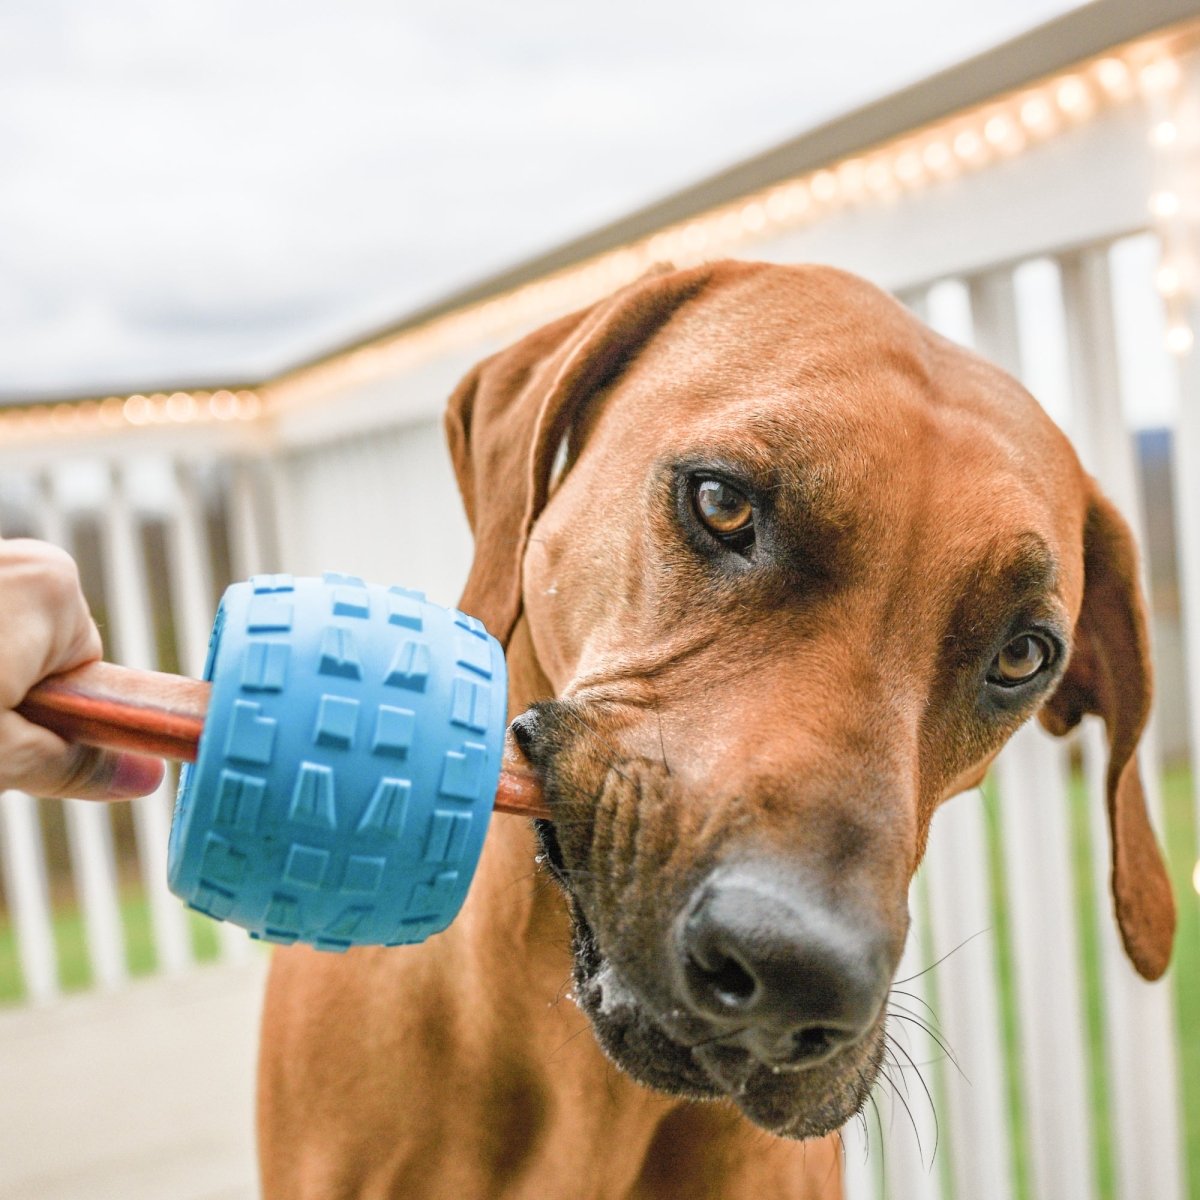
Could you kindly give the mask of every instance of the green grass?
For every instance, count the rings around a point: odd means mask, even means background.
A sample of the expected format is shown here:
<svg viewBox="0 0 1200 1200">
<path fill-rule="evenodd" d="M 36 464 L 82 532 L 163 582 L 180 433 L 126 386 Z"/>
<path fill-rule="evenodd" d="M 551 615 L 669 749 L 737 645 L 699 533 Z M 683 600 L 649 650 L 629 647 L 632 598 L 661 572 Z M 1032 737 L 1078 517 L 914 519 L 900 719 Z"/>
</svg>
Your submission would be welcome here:
<svg viewBox="0 0 1200 1200">
<path fill-rule="evenodd" d="M 1192 793 L 1193 781 L 1185 771 L 1168 772 L 1164 782 L 1164 798 L 1168 860 L 1179 908 L 1179 925 L 1172 976 L 1174 985 L 1179 1036 L 1183 1123 L 1190 1200 L 1200 1200 L 1200 898 L 1193 887 L 1192 874 L 1196 860 L 1197 833 Z"/>
<path fill-rule="evenodd" d="M 72 898 L 56 905 L 53 912 L 53 927 L 60 987 L 67 992 L 86 990 L 93 983 L 93 968 L 87 948 L 85 927 L 81 911 Z M 152 974 L 158 966 L 154 947 L 149 904 L 139 883 L 131 882 L 120 887 L 119 910 L 124 939 L 126 966 L 132 976 Z M 0 1003 L 16 1002 L 24 997 L 25 989 L 17 953 L 15 933 L 7 914 L 0 914 Z M 217 927 L 212 920 L 189 910 L 189 928 L 193 952 L 198 961 L 214 960 L 218 953 Z"/>
</svg>

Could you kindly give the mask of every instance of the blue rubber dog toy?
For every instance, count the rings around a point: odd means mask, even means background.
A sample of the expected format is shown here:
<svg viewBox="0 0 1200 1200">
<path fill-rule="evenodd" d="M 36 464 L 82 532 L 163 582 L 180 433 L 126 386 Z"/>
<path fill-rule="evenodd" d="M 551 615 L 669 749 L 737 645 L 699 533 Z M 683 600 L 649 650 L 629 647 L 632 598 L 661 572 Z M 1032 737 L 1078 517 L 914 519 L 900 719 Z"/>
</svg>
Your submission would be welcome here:
<svg viewBox="0 0 1200 1200">
<path fill-rule="evenodd" d="M 215 619 L 204 676 L 214 684 L 197 760 L 181 773 L 169 847 L 169 887 L 193 908 L 247 928 L 253 937 L 284 944 L 300 941 L 331 951 L 366 944 L 394 945 L 418 942 L 445 928 L 461 907 L 480 856 L 500 772 L 506 725 L 506 672 L 502 649 L 477 619 L 428 603 L 420 592 L 366 584 L 354 577 L 326 573 L 323 579 L 262 575 L 227 589 Z"/>
</svg>

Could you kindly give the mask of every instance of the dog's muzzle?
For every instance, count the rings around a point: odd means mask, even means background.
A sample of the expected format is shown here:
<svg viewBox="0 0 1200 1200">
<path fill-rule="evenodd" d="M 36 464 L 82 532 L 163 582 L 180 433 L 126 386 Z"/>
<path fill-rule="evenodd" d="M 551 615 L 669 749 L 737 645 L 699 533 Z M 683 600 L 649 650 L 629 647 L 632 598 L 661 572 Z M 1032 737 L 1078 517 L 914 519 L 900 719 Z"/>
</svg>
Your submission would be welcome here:
<svg viewBox="0 0 1200 1200">
<path fill-rule="evenodd" d="M 615 1063 L 639 1082 L 666 1093 L 700 1099 L 730 1098 L 756 1123 L 782 1136 L 813 1137 L 839 1127 L 864 1103 L 883 1053 L 886 999 L 894 966 L 893 934 L 850 901 L 839 900 L 837 881 L 810 879 L 792 857 L 759 849 L 733 831 L 701 849 L 672 834 L 669 813 L 695 809 L 696 797 L 676 792 L 679 781 L 654 762 L 634 759 L 611 760 L 594 749 L 612 746 L 570 702 L 542 702 L 512 724 L 514 737 L 543 778 L 552 810 L 565 821 L 536 823 L 544 864 L 564 890 L 572 917 L 575 994 L 602 1048 Z M 652 834 L 647 816 L 652 811 L 661 819 Z"/>
</svg>

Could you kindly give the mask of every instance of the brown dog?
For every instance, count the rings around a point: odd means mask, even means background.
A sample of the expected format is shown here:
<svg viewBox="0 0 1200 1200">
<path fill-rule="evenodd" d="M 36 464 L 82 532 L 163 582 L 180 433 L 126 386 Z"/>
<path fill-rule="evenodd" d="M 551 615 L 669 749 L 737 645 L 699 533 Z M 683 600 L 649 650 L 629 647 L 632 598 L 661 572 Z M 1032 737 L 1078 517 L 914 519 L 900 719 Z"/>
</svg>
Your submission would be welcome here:
<svg viewBox="0 0 1200 1200">
<path fill-rule="evenodd" d="M 1126 948 L 1142 975 L 1157 977 L 1170 957 L 1174 903 L 1146 815 L 1134 757 L 1150 694 L 1145 624 L 1131 537 L 1052 422 L 1011 377 L 930 332 L 875 287 L 831 269 L 726 263 L 648 277 L 477 366 L 452 398 L 447 426 L 477 553 L 462 604 L 508 644 L 517 738 L 545 777 L 554 823 L 497 818 L 467 907 L 450 930 L 420 947 L 326 955 L 299 948 L 277 953 L 268 990 L 261 1065 L 260 1149 L 266 1197 L 592 1198 L 831 1197 L 840 1193 L 840 1166 L 831 1134 L 862 1106 L 881 1060 L 889 985 L 907 935 L 907 890 L 938 804 L 978 781 L 1006 738 L 1035 711 L 1057 733 L 1098 712 L 1109 729 L 1114 900 Z"/>
</svg>

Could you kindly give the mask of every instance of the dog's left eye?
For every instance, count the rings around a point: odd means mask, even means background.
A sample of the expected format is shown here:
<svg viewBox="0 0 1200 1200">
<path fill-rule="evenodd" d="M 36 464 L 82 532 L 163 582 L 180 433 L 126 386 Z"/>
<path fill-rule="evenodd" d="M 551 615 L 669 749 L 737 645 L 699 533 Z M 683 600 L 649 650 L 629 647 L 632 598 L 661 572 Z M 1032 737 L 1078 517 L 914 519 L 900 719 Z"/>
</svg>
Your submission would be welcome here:
<svg viewBox="0 0 1200 1200">
<path fill-rule="evenodd" d="M 753 535 L 754 509 L 748 497 L 728 483 L 714 478 L 697 478 L 693 484 L 693 505 L 699 519 L 711 532 L 724 541 L 740 545 Z"/>
<path fill-rule="evenodd" d="M 1044 637 L 1033 633 L 1023 633 L 1006 644 L 993 662 L 987 676 L 989 682 L 1006 687 L 1014 687 L 1029 681 L 1044 670 L 1052 662 L 1054 654 L 1053 647 Z"/>
</svg>

